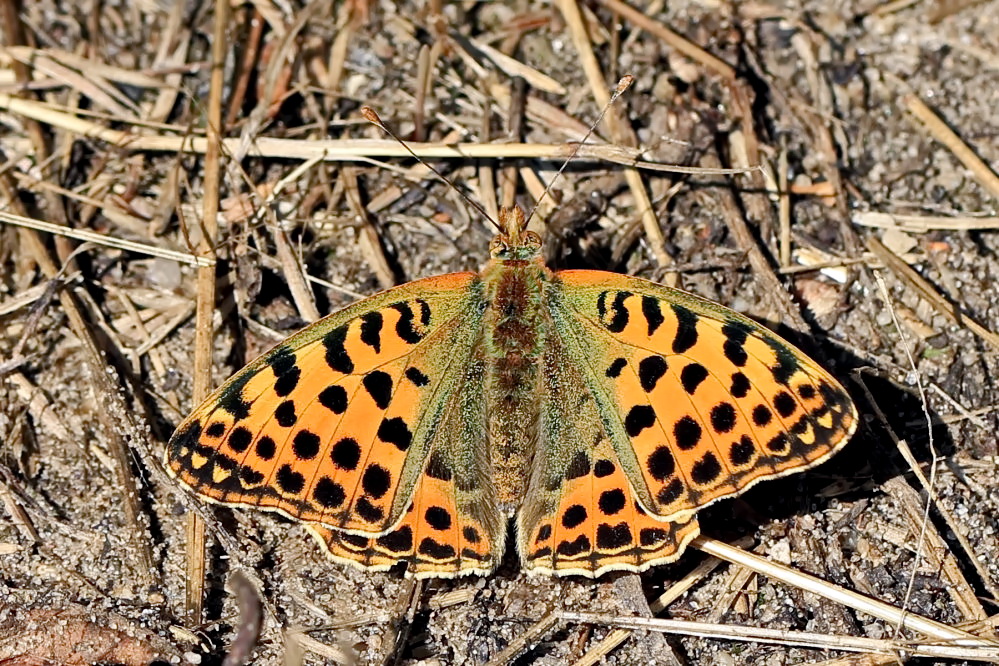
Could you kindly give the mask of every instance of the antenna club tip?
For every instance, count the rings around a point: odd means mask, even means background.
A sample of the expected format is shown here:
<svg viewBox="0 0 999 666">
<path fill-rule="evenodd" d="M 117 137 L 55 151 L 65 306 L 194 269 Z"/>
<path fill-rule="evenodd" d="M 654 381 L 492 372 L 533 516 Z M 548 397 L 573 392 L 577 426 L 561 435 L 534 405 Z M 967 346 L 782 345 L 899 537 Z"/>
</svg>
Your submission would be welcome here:
<svg viewBox="0 0 999 666">
<path fill-rule="evenodd" d="M 623 93 L 628 88 L 634 83 L 635 77 L 629 74 L 625 74 L 619 81 L 616 87 L 616 92 L 619 94 Z"/>
<path fill-rule="evenodd" d="M 360 110 L 361 115 L 367 120 L 372 123 L 376 124 L 381 125 L 382 123 L 380 118 L 373 108 L 366 106 L 362 106 Z"/>
</svg>

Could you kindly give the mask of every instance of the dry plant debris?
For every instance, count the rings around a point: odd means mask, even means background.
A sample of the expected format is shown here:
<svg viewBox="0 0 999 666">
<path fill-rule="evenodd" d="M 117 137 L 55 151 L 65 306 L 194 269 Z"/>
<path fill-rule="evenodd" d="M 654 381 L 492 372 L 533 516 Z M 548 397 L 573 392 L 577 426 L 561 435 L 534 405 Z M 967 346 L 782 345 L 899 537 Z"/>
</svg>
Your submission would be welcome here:
<svg viewBox="0 0 999 666">
<path fill-rule="evenodd" d="M 0 0 L 0 663 L 168 662 L 219 663 L 231 644 L 252 663 L 437 664 L 718 664 L 897 663 L 919 653 L 922 663 L 959 664 L 994 654 L 999 611 L 999 368 L 998 235 L 999 2 L 623 2 L 619 0 L 495 3 L 278 1 L 127 4 Z M 164 441 L 200 394 L 302 324 L 392 283 L 481 265 L 492 232 L 476 212 L 358 114 L 366 104 L 485 208 L 536 201 L 623 73 L 636 81 L 558 182 L 539 227 L 552 266 L 614 270 L 672 282 L 798 335 L 810 351 L 849 383 L 867 425 L 842 455 L 812 473 L 769 484 L 705 512 L 703 532 L 756 554 L 734 564 L 693 552 L 674 566 L 596 581 L 528 579 L 511 562 L 491 578 L 415 584 L 398 574 L 366 574 L 329 564 L 301 528 L 272 517 L 203 508 L 177 493 L 157 466 Z M 824 599 L 849 589 L 927 623 L 899 631 L 899 620 Z M 203 576 L 185 558 L 192 511 L 205 519 L 209 546 Z M 257 594 L 264 623 L 254 649 L 247 621 Z M 698 173 L 696 167 L 763 167 L 734 176 Z M 784 569 L 833 583 L 779 582 Z M 235 571 L 240 600 L 222 584 Z M 678 174 L 658 170 L 663 163 L 695 168 Z M 727 557 L 723 543 L 705 541 L 707 551 Z"/>
</svg>

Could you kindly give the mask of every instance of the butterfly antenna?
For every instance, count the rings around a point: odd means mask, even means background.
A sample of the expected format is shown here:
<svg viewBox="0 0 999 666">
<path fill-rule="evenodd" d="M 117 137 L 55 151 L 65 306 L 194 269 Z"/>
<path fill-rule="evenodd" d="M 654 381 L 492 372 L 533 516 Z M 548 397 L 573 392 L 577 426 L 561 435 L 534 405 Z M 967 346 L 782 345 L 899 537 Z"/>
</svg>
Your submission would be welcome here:
<svg viewBox="0 0 999 666">
<path fill-rule="evenodd" d="M 398 136 L 382 122 L 377 113 L 371 107 L 362 106 L 360 110 L 362 116 L 368 121 L 378 127 L 396 141 L 421 164 L 434 173 L 438 178 L 449 186 L 456 192 L 471 206 L 500 231 L 504 231 L 501 225 L 489 215 L 485 209 L 433 166 L 416 154 L 405 141 Z"/>
<path fill-rule="evenodd" d="M 598 116 L 581 140 L 577 142 L 573 150 L 563 163 L 542 194 L 538 199 L 525 220 L 525 227 L 532 218 L 540 205 L 549 194 L 553 186 L 559 179 L 561 175 L 582 147 L 593 133 L 615 101 L 633 84 L 635 78 L 631 75 L 625 75 L 619 81 L 611 97 L 601 110 Z"/>
</svg>

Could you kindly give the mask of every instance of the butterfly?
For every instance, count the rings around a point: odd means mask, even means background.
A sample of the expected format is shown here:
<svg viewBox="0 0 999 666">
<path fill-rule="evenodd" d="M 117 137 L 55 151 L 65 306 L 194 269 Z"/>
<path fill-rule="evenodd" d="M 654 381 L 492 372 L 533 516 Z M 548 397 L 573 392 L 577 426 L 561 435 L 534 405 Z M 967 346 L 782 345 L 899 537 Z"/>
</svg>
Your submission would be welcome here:
<svg viewBox="0 0 999 666">
<path fill-rule="evenodd" d="M 165 451 L 166 468 L 181 484 L 212 503 L 274 511 L 304 522 L 335 561 L 374 571 L 405 563 L 408 576 L 435 577 L 491 573 L 503 557 L 510 519 L 522 565 L 528 572 L 595 577 L 612 570 L 639 571 L 676 560 L 699 531 L 696 511 L 716 501 L 743 492 L 758 482 L 812 468 L 839 451 L 857 428 L 857 411 L 838 380 L 793 346 L 745 316 L 684 291 L 626 275 L 592 270 L 550 271 L 541 260 L 541 237 L 527 229 L 521 210 L 503 210 L 485 269 L 425 278 L 381 292 L 325 317 L 282 342 L 234 375 L 178 426 Z"/>
</svg>

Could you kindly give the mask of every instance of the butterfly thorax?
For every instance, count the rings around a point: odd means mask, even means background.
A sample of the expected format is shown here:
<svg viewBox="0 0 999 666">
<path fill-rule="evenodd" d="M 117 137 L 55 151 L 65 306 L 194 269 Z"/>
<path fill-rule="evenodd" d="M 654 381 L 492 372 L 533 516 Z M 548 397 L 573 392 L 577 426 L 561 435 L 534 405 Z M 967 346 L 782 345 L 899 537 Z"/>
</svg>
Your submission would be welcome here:
<svg viewBox="0 0 999 666">
<path fill-rule="evenodd" d="M 489 450 L 499 502 L 505 513 L 513 514 L 524 496 L 537 439 L 542 358 L 548 325 L 542 306 L 545 287 L 553 276 L 540 259 L 540 239 L 532 232 L 522 232 L 523 214 L 515 210 L 506 233 L 497 236 L 492 243 L 492 259 L 481 274 L 487 303 L 483 331 L 485 360 L 489 432 Z"/>
</svg>

